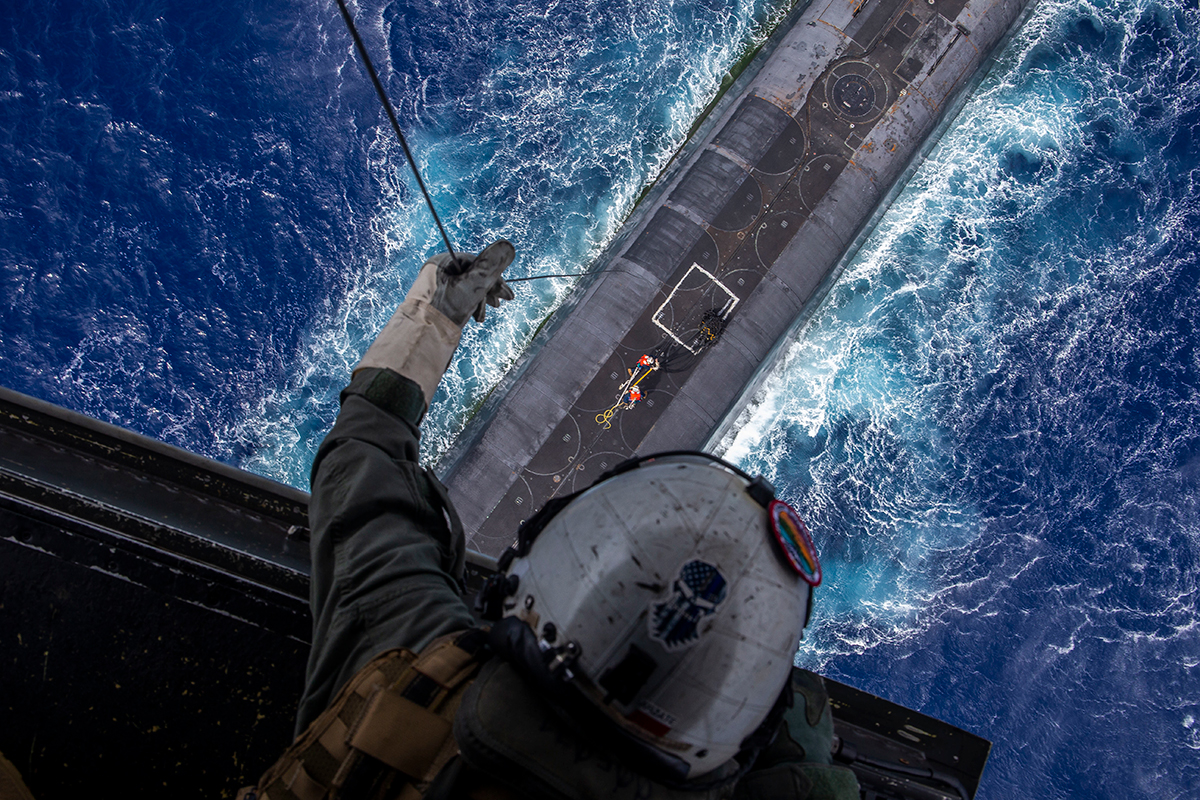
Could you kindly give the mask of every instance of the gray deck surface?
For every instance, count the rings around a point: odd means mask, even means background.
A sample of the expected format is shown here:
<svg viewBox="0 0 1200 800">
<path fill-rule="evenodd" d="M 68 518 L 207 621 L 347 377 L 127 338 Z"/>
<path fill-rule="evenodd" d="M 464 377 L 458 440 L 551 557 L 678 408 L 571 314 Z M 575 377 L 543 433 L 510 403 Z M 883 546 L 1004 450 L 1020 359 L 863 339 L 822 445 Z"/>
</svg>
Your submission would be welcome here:
<svg viewBox="0 0 1200 800">
<path fill-rule="evenodd" d="M 494 557 L 513 541 L 519 524 L 551 497 L 586 487 L 606 469 L 635 454 L 702 446 L 731 410 L 769 352 L 793 324 L 938 123 L 944 110 L 1016 20 L 1026 0 L 814 0 L 785 23 L 664 175 L 599 262 L 603 270 L 583 281 L 464 434 L 443 472 L 474 549 Z M 640 382 L 646 398 L 633 408 L 613 407 L 622 384 L 643 354 L 657 354 L 663 367 Z"/>
</svg>

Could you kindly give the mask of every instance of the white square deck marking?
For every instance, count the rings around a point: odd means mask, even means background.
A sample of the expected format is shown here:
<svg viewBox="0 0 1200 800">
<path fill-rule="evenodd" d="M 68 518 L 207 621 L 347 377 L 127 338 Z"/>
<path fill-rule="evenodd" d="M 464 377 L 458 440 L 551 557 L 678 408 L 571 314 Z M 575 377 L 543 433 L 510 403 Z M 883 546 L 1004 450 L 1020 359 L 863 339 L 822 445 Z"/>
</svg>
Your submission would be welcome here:
<svg viewBox="0 0 1200 800">
<path fill-rule="evenodd" d="M 723 290 L 729 295 L 730 301 L 723 307 L 722 316 L 727 317 L 733 310 L 739 302 L 737 296 L 713 275 L 698 264 L 694 262 L 686 274 L 678 281 L 662 305 L 657 309 L 652 318 L 653 322 L 677 343 L 693 354 L 698 352 L 678 338 L 674 332 L 660 321 L 663 310 L 668 306 L 681 285 L 689 278 L 693 271 L 698 271 Z"/>
</svg>

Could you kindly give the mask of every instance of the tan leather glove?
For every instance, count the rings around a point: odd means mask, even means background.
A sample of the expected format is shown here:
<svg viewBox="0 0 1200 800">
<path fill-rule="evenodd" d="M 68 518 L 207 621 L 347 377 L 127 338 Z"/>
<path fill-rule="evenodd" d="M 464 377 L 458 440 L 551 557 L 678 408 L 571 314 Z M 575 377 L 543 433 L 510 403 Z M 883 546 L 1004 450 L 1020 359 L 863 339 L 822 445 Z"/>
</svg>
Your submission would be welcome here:
<svg viewBox="0 0 1200 800">
<path fill-rule="evenodd" d="M 416 382 L 421 387 L 427 406 L 460 341 L 463 326 L 473 317 L 480 322 L 484 320 L 487 304 L 497 308 L 501 301 L 514 298 L 513 291 L 503 279 L 502 272 L 513 260 L 516 251 L 507 240 L 498 240 L 478 255 L 460 252 L 454 260 L 447 252 L 435 256 L 425 263 L 405 298 L 381 333 L 376 338 L 354 370 L 377 368 L 390 369 Z"/>
</svg>

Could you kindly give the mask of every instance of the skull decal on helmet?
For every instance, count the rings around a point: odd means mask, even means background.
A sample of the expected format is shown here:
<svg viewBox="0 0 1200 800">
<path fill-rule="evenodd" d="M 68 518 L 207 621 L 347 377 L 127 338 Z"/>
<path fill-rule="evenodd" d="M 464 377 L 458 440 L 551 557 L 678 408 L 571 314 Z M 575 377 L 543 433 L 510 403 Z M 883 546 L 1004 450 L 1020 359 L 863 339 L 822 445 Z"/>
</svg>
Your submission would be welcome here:
<svg viewBox="0 0 1200 800">
<path fill-rule="evenodd" d="M 673 596 L 666 601 L 654 604 L 650 635 L 661 642 L 666 650 L 671 651 L 692 645 L 699 639 L 698 623 L 705 617 L 713 614 L 726 595 L 726 580 L 715 566 L 700 560 L 691 560 L 683 566 L 673 585 Z"/>
</svg>

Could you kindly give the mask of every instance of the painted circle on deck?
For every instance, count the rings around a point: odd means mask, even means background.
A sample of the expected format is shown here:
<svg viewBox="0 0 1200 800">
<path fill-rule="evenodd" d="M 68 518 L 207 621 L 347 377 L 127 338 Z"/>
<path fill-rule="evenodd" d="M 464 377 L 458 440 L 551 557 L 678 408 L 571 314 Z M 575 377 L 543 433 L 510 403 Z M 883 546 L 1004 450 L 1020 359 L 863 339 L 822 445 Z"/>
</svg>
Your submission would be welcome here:
<svg viewBox="0 0 1200 800">
<path fill-rule="evenodd" d="M 822 571 L 811 536 L 804 522 L 790 505 L 780 500 L 773 500 L 767 508 L 772 532 L 790 565 L 808 584 L 815 587 L 821 583 Z"/>
<path fill-rule="evenodd" d="M 867 62 L 855 60 L 848 60 L 835 65 L 828 73 L 824 80 L 826 94 L 830 110 L 843 121 L 858 124 L 869 123 L 879 118 L 888 104 L 889 96 L 889 84 L 881 71 Z"/>
<path fill-rule="evenodd" d="M 866 77 L 856 74 L 848 74 L 840 77 L 833 85 L 831 93 L 838 112 L 852 118 L 864 117 L 870 114 L 875 104 L 875 92 L 870 82 Z"/>
</svg>

